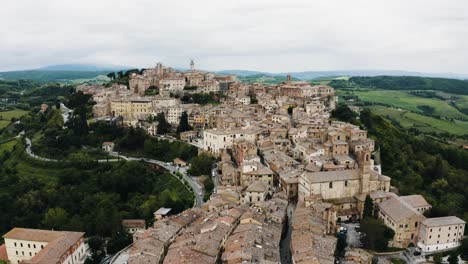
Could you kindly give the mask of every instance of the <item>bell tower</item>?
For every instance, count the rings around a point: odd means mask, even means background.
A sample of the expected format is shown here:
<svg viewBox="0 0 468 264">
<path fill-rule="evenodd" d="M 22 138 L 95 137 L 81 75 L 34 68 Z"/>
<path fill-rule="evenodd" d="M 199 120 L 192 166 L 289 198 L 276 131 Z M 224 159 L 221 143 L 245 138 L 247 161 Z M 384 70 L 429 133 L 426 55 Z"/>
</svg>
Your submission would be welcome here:
<svg viewBox="0 0 468 264">
<path fill-rule="evenodd" d="M 368 193 L 370 189 L 370 175 L 371 155 L 370 151 L 368 148 L 364 148 L 364 149 L 358 152 L 358 159 L 359 173 L 361 185 L 361 193 Z"/>
<path fill-rule="evenodd" d="M 158 62 L 156 65 L 156 73 L 158 78 L 162 78 L 164 74 L 164 69 L 162 63 Z"/>
<path fill-rule="evenodd" d="M 193 59 L 191 59 L 190 62 L 190 67 L 191 71 L 194 71 L 195 69 L 195 64 Z"/>
</svg>

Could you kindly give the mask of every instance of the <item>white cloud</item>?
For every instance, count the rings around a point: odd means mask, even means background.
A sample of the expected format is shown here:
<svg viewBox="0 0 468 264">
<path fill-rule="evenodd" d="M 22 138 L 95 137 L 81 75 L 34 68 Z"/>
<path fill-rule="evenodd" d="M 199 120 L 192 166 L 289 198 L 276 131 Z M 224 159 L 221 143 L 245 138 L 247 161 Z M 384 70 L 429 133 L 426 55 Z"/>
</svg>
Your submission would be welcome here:
<svg viewBox="0 0 468 264">
<path fill-rule="evenodd" d="M 195 58 L 200 69 L 254 69 L 268 71 L 283 71 L 357 69 L 393 69 L 435 72 L 451 72 L 468 73 L 468 2 L 461 0 L 302 0 L 281 1 L 277 0 L 211 0 L 185 1 L 135 0 L 131 1 L 109 0 L 16 0 L 2 3 L 0 14 L 0 70 L 20 69 L 60 63 L 103 63 L 147 67 L 159 60 L 176 67 L 187 66 L 189 58 Z"/>
</svg>

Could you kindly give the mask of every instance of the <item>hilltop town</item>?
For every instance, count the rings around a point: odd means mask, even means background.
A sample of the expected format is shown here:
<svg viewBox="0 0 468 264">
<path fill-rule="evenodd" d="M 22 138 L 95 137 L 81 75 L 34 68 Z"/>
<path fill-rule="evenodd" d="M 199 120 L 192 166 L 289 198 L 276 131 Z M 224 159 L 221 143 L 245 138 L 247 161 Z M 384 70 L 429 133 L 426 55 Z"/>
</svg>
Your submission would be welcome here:
<svg viewBox="0 0 468 264">
<path fill-rule="evenodd" d="M 240 83 L 235 76 L 221 76 L 197 69 L 193 60 L 188 71 L 179 71 L 158 63 L 156 67 L 132 73 L 127 85 L 115 82 L 110 85 L 78 85 L 76 91 L 91 95 L 95 103 L 92 110 L 95 119 L 118 123 L 119 125 L 144 129 L 149 135 L 161 137 L 158 131 L 158 116 L 174 127 L 178 127 L 185 115 L 190 129 L 181 131 L 178 139 L 198 147 L 199 151 L 217 159 L 211 174 L 215 187 L 209 201 L 172 216 L 169 209 L 162 208 L 156 212 L 154 224 L 147 228 L 145 221 L 129 220 L 123 224 L 133 236 L 133 243 L 110 263 L 288 263 L 335 263 L 340 234 L 346 234 L 349 228 L 371 214 L 395 233 L 387 245 L 393 248 L 415 247 L 424 255 L 456 248 L 464 236 L 465 222 L 455 216 L 428 218 L 423 214 L 432 207 L 420 194 L 400 196 L 398 190 L 392 186 L 391 175 L 383 175 L 376 151 L 375 140 L 369 137 L 365 128 L 333 119 L 330 114 L 336 109 L 338 99 L 333 88 L 326 85 L 312 85 L 308 82 L 292 80 L 289 75 L 285 82 L 272 85 Z M 63 259 L 82 259 L 84 234 L 75 232 L 47 233 L 24 229 L 14 229 L 5 235 L 6 250 L 11 263 L 46 263 L 50 255 L 39 250 L 39 245 L 58 256 L 54 244 L 63 239 L 73 248 Z M 373 253 L 349 244 L 341 259 L 342 263 L 371 263 Z M 23 248 L 38 240 L 42 241 L 25 257 Z M 112 152 L 113 142 L 106 142 L 102 148 Z"/>
</svg>

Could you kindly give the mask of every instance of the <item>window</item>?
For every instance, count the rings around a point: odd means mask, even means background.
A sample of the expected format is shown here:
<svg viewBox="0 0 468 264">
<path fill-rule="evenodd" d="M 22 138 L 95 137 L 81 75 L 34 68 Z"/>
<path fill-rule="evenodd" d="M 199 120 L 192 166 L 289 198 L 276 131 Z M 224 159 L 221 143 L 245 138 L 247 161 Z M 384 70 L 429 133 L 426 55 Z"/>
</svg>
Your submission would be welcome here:
<svg viewBox="0 0 468 264">
<path fill-rule="evenodd" d="M 348 181 L 344 181 L 346 182 L 344 183 L 346 188 L 348 185 Z"/>
<path fill-rule="evenodd" d="M 415 227 L 418 227 L 418 222 L 415 222 Z"/>
<path fill-rule="evenodd" d="M 23 243 L 20 243 L 20 247 L 23 247 Z"/>
<path fill-rule="evenodd" d="M 15 241 L 14 244 L 15 248 L 17 245 L 17 243 Z"/>
<path fill-rule="evenodd" d="M 36 246 L 37 245 L 33 244 L 33 248 L 36 248 Z"/>
<path fill-rule="evenodd" d="M 333 188 L 333 182 L 329 182 L 329 188 Z"/>
<path fill-rule="evenodd" d="M 30 248 L 30 244 L 28 244 L 28 248 Z"/>
</svg>

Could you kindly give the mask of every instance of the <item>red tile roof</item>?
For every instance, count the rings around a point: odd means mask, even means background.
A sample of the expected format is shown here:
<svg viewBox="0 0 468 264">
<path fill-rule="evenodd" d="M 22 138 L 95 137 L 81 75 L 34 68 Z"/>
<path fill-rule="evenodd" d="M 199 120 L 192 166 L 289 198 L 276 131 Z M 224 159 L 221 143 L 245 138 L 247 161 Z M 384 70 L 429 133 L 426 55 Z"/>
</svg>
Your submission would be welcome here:
<svg viewBox="0 0 468 264">
<path fill-rule="evenodd" d="M 0 245 L 0 260 L 7 261 L 8 261 L 8 258 L 6 249 L 6 245 L 5 244 L 1 244 L 3 245 Z"/>
</svg>

